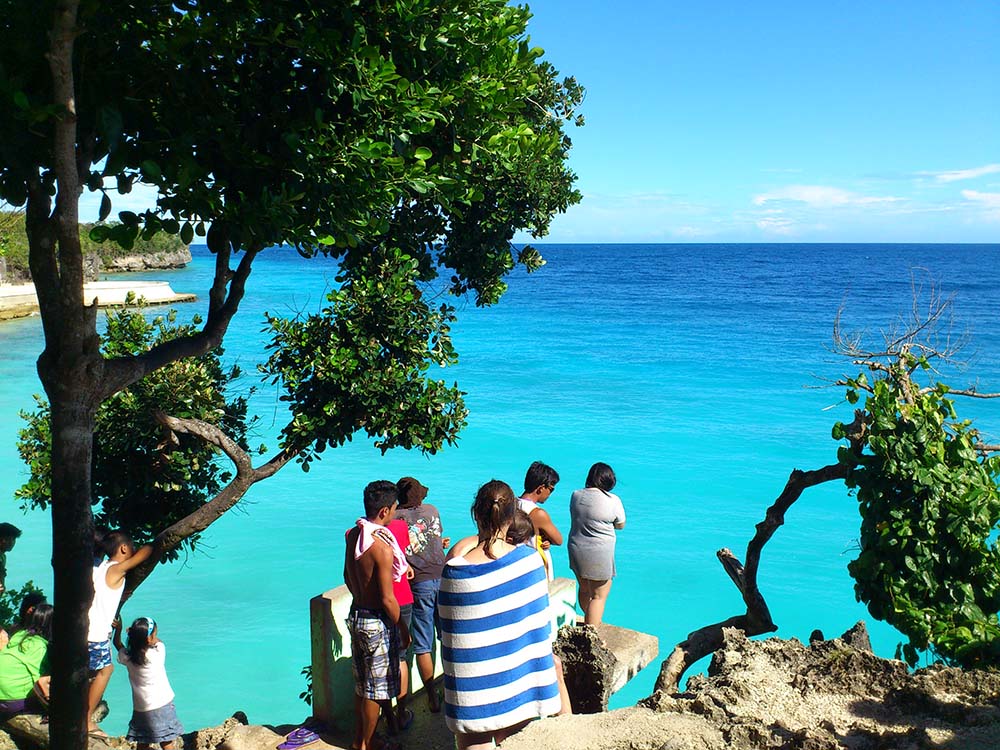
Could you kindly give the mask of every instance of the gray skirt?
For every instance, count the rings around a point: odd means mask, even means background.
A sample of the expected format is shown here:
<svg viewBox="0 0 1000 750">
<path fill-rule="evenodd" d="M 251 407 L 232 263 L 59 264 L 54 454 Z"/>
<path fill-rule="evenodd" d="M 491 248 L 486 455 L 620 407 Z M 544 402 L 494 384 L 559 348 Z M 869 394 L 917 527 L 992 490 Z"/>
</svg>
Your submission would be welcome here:
<svg viewBox="0 0 1000 750">
<path fill-rule="evenodd" d="M 170 702 L 165 706 L 148 711 L 133 711 L 127 734 L 127 739 L 134 742 L 144 744 L 158 744 L 172 741 L 185 732 L 177 716 L 174 703 Z"/>
</svg>

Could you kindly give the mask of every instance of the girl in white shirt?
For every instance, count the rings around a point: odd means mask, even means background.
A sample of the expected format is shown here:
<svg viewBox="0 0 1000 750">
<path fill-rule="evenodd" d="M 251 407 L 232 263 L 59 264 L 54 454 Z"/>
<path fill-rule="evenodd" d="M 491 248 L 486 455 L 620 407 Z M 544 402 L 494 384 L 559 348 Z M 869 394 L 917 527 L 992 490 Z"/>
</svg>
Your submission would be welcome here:
<svg viewBox="0 0 1000 750">
<path fill-rule="evenodd" d="M 157 625 L 151 617 L 142 617 L 135 620 L 128 629 L 127 645 L 123 646 L 121 639 L 121 622 L 117 619 L 114 624 L 114 645 L 118 652 L 118 661 L 127 667 L 133 698 L 133 712 L 126 738 L 137 743 L 139 750 L 150 750 L 155 744 L 166 750 L 173 750 L 175 740 L 184 730 L 178 719 L 173 701 L 174 695 L 165 671 L 165 645 L 158 637 Z"/>
</svg>

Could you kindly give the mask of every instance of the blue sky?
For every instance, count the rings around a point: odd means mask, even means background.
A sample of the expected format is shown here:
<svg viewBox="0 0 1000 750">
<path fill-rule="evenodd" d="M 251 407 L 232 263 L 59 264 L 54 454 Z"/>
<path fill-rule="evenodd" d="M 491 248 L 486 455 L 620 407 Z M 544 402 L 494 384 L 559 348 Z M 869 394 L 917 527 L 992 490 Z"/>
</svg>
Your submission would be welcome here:
<svg viewBox="0 0 1000 750">
<path fill-rule="evenodd" d="M 547 242 L 733 242 L 774 241 L 859 242 L 997 242 L 1000 235 L 1000 3 L 993 2 L 687 2 L 535 0 L 532 39 L 560 71 L 576 76 L 588 91 L 584 109 L 588 124 L 574 134 L 573 163 L 585 201 L 555 222 Z"/>
<path fill-rule="evenodd" d="M 574 75 L 587 89 L 585 127 L 575 131 L 571 162 L 585 200 L 553 223 L 547 242 L 1000 242 L 1000 3 L 990 1 L 746 2 L 648 2 L 644 0 L 538 0 L 532 4 L 531 40 L 562 73 Z M 81 218 L 96 218 L 98 199 L 86 195 Z M 116 198 L 116 212 L 144 198 L 140 192 Z"/>
</svg>

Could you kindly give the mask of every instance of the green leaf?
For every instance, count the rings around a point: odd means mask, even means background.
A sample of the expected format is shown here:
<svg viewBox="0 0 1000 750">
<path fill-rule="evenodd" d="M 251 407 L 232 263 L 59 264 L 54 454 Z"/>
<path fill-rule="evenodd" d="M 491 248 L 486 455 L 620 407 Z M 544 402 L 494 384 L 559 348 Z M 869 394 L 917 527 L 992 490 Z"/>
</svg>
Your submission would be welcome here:
<svg viewBox="0 0 1000 750">
<path fill-rule="evenodd" d="M 112 209 L 112 203 L 110 198 L 106 192 L 102 196 L 99 211 L 99 216 L 98 221 L 102 222 L 109 216 Z"/>
</svg>

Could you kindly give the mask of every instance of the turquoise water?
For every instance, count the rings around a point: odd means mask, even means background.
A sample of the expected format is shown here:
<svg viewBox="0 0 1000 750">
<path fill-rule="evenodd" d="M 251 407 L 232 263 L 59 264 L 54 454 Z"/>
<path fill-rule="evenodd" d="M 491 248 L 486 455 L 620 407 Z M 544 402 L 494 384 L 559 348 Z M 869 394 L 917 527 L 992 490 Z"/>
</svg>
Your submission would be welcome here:
<svg viewBox="0 0 1000 750">
<path fill-rule="evenodd" d="M 618 571 L 607 610 L 607 621 L 657 634 L 664 653 L 691 630 L 745 611 L 738 594 L 714 557 L 717 549 L 730 546 L 742 559 L 746 543 L 793 468 L 815 468 L 836 460 L 830 425 L 851 416 L 839 390 L 813 387 L 852 369 L 828 351 L 833 319 L 843 303 L 847 328 L 884 329 L 911 301 L 911 269 L 924 269 L 954 295 L 961 328 L 970 330 L 969 371 L 950 380 L 960 384 L 978 376 L 983 390 L 1000 390 L 1000 283 L 982 270 L 997 267 L 1000 247 L 957 245 L 541 245 L 549 265 L 532 276 L 516 275 L 501 305 L 486 311 L 465 304 L 455 335 L 462 362 L 446 374 L 467 390 L 471 421 L 458 446 L 433 457 L 397 451 L 384 457 L 362 441 L 328 453 L 307 475 L 293 465 L 252 489 L 244 502 L 205 533 L 205 551 L 155 573 L 125 608 L 125 618 L 153 615 L 169 648 L 168 668 L 180 716 L 189 728 L 216 723 L 240 708 L 255 722 L 297 722 L 309 712 L 297 696 L 305 685 L 299 669 L 309 661 L 308 598 L 341 583 L 343 531 L 358 516 L 362 488 L 369 480 L 413 474 L 426 484 L 452 538 L 473 532 L 468 509 L 478 484 L 496 476 L 518 488 L 528 463 L 538 458 L 556 467 L 563 479 L 546 509 L 564 532 L 569 529 L 568 499 L 595 460 L 614 466 L 630 523 L 619 536 Z M 868 613 L 855 601 L 847 568 L 858 533 L 856 502 L 838 485 L 807 490 L 763 553 L 759 582 L 782 636 L 805 639 L 814 627 L 836 636 Z M 332 264 L 274 250 L 258 259 L 245 302 L 226 339 L 227 356 L 250 372 L 263 355 L 262 315 L 315 311 L 335 273 Z M 21 410 L 40 389 L 33 366 L 42 342 L 38 319 L 0 323 L 0 495 L 10 498 L 25 476 L 14 448 Z M 4 517 L 26 530 L 9 560 L 9 586 L 31 578 L 51 591 L 49 526 L 46 514 L 22 515 L 11 499 Z M 204 297 L 212 268 L 204 249 L 195 248 L 195 261 L 187 269 L 146 275 Z M 284 415 L 275 387 L 260 385 L 250 405 L 262 418 L 260 439 L 271 445 Z M 131 709 L 127 678 L 120 668 L 111 679 L 109 730 L 123 731 Z M 971 402 L 959 408 L 996 442 L 1000 434 L 1000 404 Z M 616 696 L 613 705 L 628 705 L 650 693 L 658 670 L 653 664 Z M 889 628 L 870 623 L 877 651 L 891 656 L 898 638 Z M 555 550 L 557 574 L 570 575 L 564 549 Z M 205 310 L 204 300 L 178 308 L 184 316 Z"/>
</svg>

